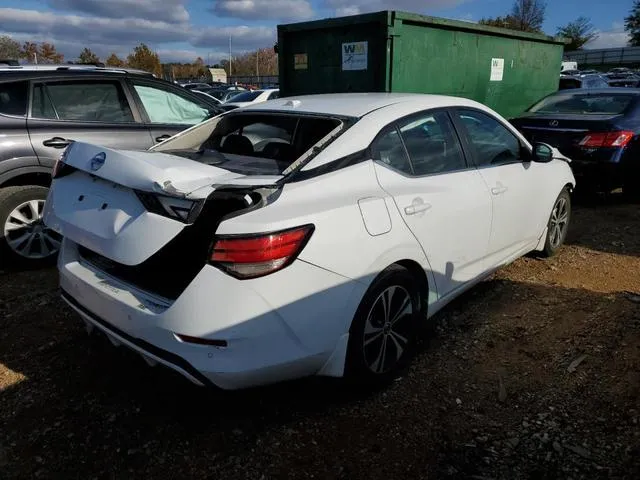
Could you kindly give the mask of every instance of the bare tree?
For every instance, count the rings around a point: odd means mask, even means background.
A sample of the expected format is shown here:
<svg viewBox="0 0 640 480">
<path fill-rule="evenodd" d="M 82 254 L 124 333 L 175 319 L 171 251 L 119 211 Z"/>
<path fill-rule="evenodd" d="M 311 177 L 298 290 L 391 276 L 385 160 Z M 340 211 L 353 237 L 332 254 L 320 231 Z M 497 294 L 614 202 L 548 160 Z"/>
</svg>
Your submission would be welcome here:
<svg viewBox="0 0 640 480">
<path fill-rule="evenodd" d="M 517 25 L 519 30 L 529 32 L 534 32 L 538 33 L 542 31 L 542 26 L 544 21 L 546 8 L 546 0 L 516 0 L 512 8 L 511 17 L 513 17 Z"/>
</svg>

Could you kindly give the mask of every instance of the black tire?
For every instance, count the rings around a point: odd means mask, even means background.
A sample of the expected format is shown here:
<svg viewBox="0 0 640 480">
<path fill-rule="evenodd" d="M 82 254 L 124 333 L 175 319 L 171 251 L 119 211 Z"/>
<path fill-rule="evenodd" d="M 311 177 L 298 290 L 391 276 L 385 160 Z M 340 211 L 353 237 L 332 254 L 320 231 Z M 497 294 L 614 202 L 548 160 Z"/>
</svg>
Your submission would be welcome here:
<svg viewBox="0 0 640 480">
<path fill-rule="evenodd" d="M 415 351 L 416 338 L 420 321 L 422 317 L 420 309 L 420 290 L 416 280 L 407 269 L 397 265 L 393 265 L 382 272 L 374 281 L 360 303 L 351 326 L 346 361 L 345 376 L 351 383 L 371 385 L 382 385 L 392 380 L 407 366 Z M 407 298 L 411 308 L 392 323 L 388 320 L 393 320 L 394 312 L 401 312 Z M 391 315 L 384 315 L 383 299 L 391 299 L 390 306 Z M 398 359 L 398 345 L 403 347 Z M 365 334 L 365 329 L 370 329 L 369 333 Z"/>
<path fill-rule="evenodd" d="M 35 200 L 40 208 L 44 205 L 48 192 L 47 188 L 39 186 L 13 186 L 0 189 L 0 265 L 5 266 L 35 267 L 51 263 L 57 256 L 58 251 L 50 240 L 52 238 L 59 242 L 60 236 L 42 227 L 42 222 L 34 217 L 32 210 L 26 205 L 22 211 L 25 220 L 34 221 L 33 228 L 27 227 L 23 230 L 11 230 L 11 225 L 15 226 L 23 223 L 22 221 L 10 216 L 17 208 Z M 26 249 L 26 241 L 16 244 L 19 239 L 29 232 L 34 232 L 33 248 Z M 41 249 L 40 238 L 42 237 L 47 249 L 51 248 L 50 252 Z M 9 244 L 13 241 L 13 247 Z"/>
<path fill-rule="evenodd" d="M 560 193 L 554 203 L 549 219 L 547 227 L 547 231 L 544 249 L 541 253 L 543 257 L 552 257 L 557 253 L 564 243 L 566 239 L 570 223 L 572 210 L 571 205 L 571 196 L 566 186 Z M 560 228 L 558 223 L 557 220 L 563 219 L 566 212 L 566 219 Z"/>
</svg>

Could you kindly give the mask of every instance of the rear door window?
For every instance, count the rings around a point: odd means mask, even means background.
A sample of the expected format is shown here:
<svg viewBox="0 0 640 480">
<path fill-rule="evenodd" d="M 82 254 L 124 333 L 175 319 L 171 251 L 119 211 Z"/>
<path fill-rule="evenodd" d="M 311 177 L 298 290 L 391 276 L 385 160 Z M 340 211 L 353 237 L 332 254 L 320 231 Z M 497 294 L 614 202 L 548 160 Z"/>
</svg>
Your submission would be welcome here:
<svg viewBox="0 0 640 480">
<path fill-rule="evenodd" d="M 22 116 L 26 115 L 28 102 L 28 83 L 25 81 L 21 81 L 17 82 L 12 82 L 0 83 L 0 114 L 16 116 Z"/>
<path fill-rule="evenodd" d="M 31 116 L 35 118 L 82 122 L 119 123 L 134 123 L 133 114 L 120 82 L 100 81 L 69 81 L 67 82 L 49 82 L 35 85 Z"/>
</svg>

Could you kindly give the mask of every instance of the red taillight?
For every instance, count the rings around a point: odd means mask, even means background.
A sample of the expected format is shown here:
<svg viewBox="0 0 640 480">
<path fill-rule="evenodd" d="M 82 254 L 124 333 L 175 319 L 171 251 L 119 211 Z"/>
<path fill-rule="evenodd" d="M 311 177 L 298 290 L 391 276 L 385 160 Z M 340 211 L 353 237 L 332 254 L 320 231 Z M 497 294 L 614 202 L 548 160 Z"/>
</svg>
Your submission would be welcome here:
<svg viewBox="0 0 640 480">
<path fill-rule="evenodd" d="M 234 277 L 245 279 L 259 277 L 272 273 L 285 267 L 293 261 L 304 247 L 313 231 L 312 224 L 292 229 L 272 233 L 247 236 L 239 236 L 219 237 L 214 243 L 210 261 Z"/>
<path fill-rule="evenodd" d="M 579 144 L 580 146 L 588 148 L 615 147 L 624 147 L 631 141 L 634 136 L 634 132 L 628 131 L 617 131 L 613 132 L 589 133 L 583 138 Z"/>
</svg>

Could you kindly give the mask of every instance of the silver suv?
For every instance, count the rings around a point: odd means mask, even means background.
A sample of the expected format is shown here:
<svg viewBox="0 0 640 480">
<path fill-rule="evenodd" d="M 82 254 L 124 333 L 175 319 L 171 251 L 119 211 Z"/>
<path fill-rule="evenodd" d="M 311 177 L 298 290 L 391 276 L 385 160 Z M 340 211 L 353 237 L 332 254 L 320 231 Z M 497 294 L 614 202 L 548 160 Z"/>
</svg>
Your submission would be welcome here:
<svg viewBox="0 0 640 480">
<path fill-rule="evenodd" d="M 195 124 L 223 112 L 215 101 L 141 71 L 70 65 L 46 66 L 0 66 L 0 265 L 16 262 L 30 264 L 54 258 L 58 250 L 60 239 L 51 231 L 44 228 L 41 219 L 53 166 L 69 143 L 77 140 L 117 148 L 144 150 Z"/>
</svg>

